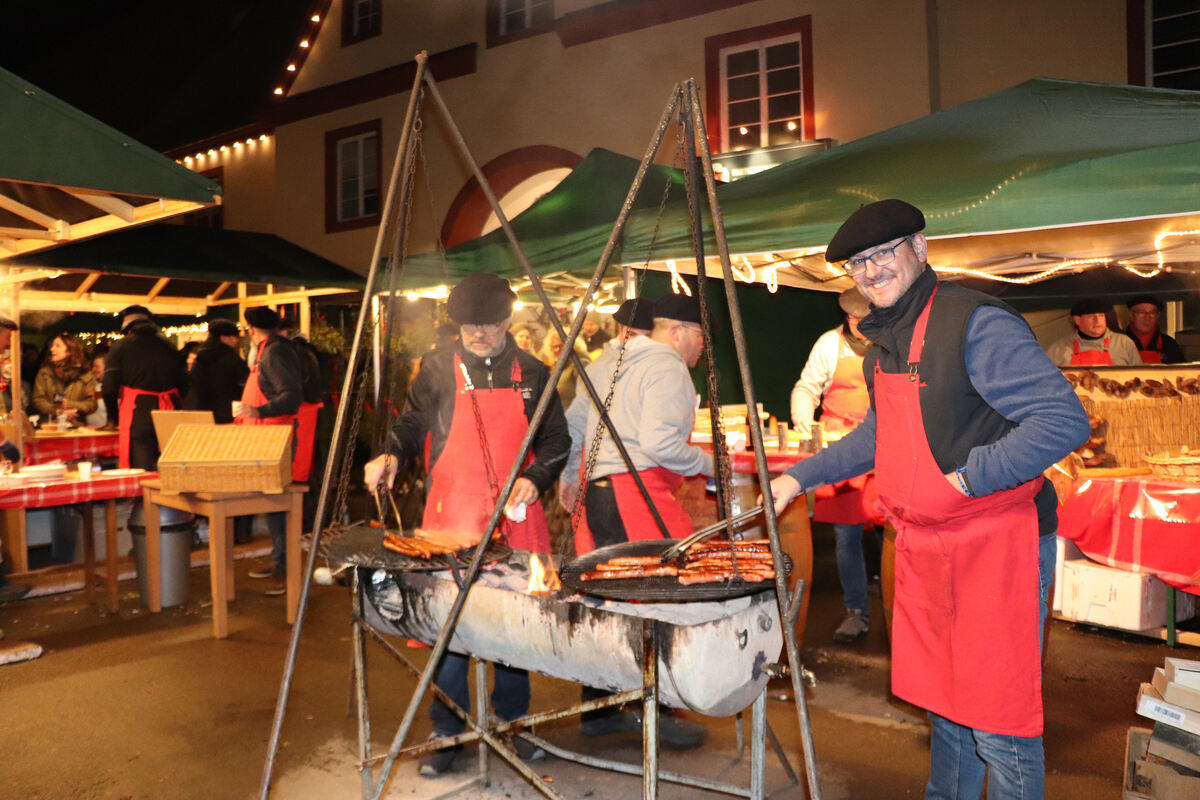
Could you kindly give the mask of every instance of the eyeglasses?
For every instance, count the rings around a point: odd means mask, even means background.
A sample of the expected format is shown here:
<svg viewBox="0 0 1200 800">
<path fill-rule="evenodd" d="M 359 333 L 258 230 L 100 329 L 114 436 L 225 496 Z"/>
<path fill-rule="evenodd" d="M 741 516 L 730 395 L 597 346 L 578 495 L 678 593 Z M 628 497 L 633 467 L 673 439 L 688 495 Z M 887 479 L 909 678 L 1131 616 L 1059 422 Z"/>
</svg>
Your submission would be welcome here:
<svg viewBox="0 0 1200 800">
<path fill-rule="evenodd" d="M 1149 311 L 1132 311 L 1130 315 L 1134 316 L 1155 317 L 1159 316 L 1159 311 L 1156 309 Z"/>
<path fill-rule="evenodd" d="M 879 267 L 887 266 L 895 260 L 895 251 L 902 245 L 909 242 L 909 238 L 905 237 L 894 245 L 882 248 L 867 256 L 852 258 L 843 263 L 842 268 L 847 275 L 854 277 L 861 275 L 866 270 L 868 261 Z"/>
<path fill-rule="evenodd" d="M 492 335 L 500 331 L 504 326 L 504 320 L 495 323 L 477 324 L 465 323 L 460 326 L 463 331 L 470 335 L 476 332 L 481 332 L 488 335 Z"/>
</svg>

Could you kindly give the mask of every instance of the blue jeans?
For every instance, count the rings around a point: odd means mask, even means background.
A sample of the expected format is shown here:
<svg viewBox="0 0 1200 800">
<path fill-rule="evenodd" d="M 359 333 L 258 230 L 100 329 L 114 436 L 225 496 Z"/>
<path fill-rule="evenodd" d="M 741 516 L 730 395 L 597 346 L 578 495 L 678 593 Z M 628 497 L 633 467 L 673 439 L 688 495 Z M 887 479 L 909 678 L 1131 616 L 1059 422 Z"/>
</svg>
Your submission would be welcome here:
<svg viewBox="0 0 1200 800">
<path fill-rule="evenodd" d="M 493 686 L 491 701 L 493 711 L 501 720 L 508 721 L 525 716 L 528 711 L 530 699 L 530 685 L 527 671 L 497 664 L 493 664 Z M 469 657 L 447 651 L 435 681 L 438 687 L 463 710 L 472 713 L 468 685 Z M 436 697 L 429 708 L 433 731 L 440 736 L 457 735 L 465 730 L 465 723 Z"/>
<path fill-rule="evenodd" d="M 265 522 L 272 540 L 272 561 L 275 567 L 286 572 L 286 551 L 287 541 L 286 537 L 287 527 L 287 512 L 273 512 L 265 515 Z"/>
<path fill-rule="evenodd" d="M 869 618 L 869 603 L 867 593 L 868 582 L 863 549 L 863 525 L 857 524 L 834 523 L 837 568 L 843 593 L 843 604 L 848 611 L 859 611 L 864 618 Z"/>
<path fill-rule="evenodd" d="M 989 772 L 988 800 L 1039 800 L 1044 797 L 1045 769 L 1042 737 L 1024 737 L 996 734 L 963 726 L 930 712 L 932 732 L 931 741 L 930 775 L 925 794 L 926 800 L 978 800 Z M 1056 548 L 1054 535 L 1039 536 L 1038 547 L 1039 589 L 1039 642 L 1041 641 L 1048 609 L 1049 588 L 1054 574 Z"/>
</svg>

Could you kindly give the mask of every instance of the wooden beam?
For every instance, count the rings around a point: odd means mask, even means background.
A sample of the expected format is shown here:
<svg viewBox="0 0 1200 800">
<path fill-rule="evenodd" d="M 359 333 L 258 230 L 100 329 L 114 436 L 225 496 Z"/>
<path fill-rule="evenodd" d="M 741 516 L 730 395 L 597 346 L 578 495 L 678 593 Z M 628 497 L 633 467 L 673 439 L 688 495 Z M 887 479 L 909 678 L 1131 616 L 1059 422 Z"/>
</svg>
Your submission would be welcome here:
<svg viewBox="0 0 1200 800">
<path fill-rule="evenodd" d="M 128 227 L 131 223 L 110 214 L 70 225 L 56 241 L 82 239 Z M 165 201 L 157 200 L 136 208 L 136 223 L 145 223 L 167 218 L 191 211 L 208 207 L 208 204 L 169 200 Z M 10 238 L 16 241 L 11 253 L 0 252 L 0 261 L 12 254 L 24 254 L 53 246 L 54 237 L 48 236 L 29 238 L 29 229 L 0 228 L 0 238 Z"/>
<path fill-rule="evenodd" d="M 233 284 L 230 281 L 226 281 L 219 284 L 219 285 L 213 292 L 208 295 L 207 300 L 210 305 L 221 296 L 220 295 L 228 289 Z"/>
<path fill-rule="evenodd" d="M 55 230 L 47 230 L 5 227 L 0 227 L 0 237 L 4 237 L 16 239 L 22 246 L 27 240 L 48 241 L 61 241 L 64 237 L 60 235 L 60 232 Z"/>
<path fill-rule="evenodd" d="M 136 217 L 136 208 L 132 205 L 115 197 L 111 193 L 76 189 L 67 190 L 67 193 L 78 199 L 127 222 L 133 222 Z"/>
<path fill-rule="evenodd" d="M 268 295 L 246 296 L 235 298 L 230 298 L 208 303 L 212 306 L 235 305 L 243 304 L 247 306 L 264 305 L 268 303 L 283 303 L 298 302 L 311 297 L 326 296 L 347 293 L 352 293 L 358 290 L 334 288 L 326 288 L 322 289 L 309 289 L 276 293 Z"/>
<path fill-rule="evenodd" d="M 20 305 L 22 310 L 92 311 L 104 313 L 112 313 L 125 306 L 137 303 L 148 306 L 153 313 L 192 316 L 206 312 L 207 305 L 204 297 L 188 298 L 178 297 L 158 298 L 151 304 L 147 304 L 144 295 L 89 293 L 77 298 L 73 291 L 66 292 L 42 291 L 26 289 L 20 293 Z"/>
<path fill-rule="evenodd" d="M 76 298 L 82 297 L 86 293 L 87 293 L 100 277 L 101 273 L 97 272 L 94 272 L 87 275 L 84 280 L 76 290 L 75 295 Z"/>
<path fill-rule="evenodd" d="M 65 222 L 52 216 L 48 215 L 4 194 L 0 194 L 0 207 L 29 221 L 41 226 L 50 231 L 58 230 Z"/>
<path fill-rule="evenodd" d="M 155 300 L 170 281 L 172 279 L 164 277 L 157 280 L 155 284 L 151 289 L 146 296 L 147 303 Z"/>
</svg>

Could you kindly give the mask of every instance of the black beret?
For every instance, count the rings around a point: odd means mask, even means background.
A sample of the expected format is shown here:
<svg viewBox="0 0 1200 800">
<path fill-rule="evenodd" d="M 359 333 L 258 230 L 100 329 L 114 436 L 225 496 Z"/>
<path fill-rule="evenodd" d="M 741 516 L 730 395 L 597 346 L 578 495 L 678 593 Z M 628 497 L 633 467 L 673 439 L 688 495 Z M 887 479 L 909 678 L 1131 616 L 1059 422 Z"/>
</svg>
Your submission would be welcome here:
<svg viewBox="0 0 1200 800">
<path fill-rule="evenodd" d="M 216 338 L 226 336 L 240 336 L 240 332 L 237 326 L 234 322 L 223 319 L 212 320 L 208 324 L 208 334 L 209 338 Z"/>
<path fill-rule="evenodd" d="M 856 317 L 861 319 L 867 316 L 870 311 L 869 301 L 861 294 L 857 288 L 852 288 L 842 292 L 839 296 L 838 301 L 839 305 L 843 312 L 850 316 Z"/>
<path fill-rule="evenodd" d="M 0 314 L 0 329 L 10 331 L 14 331 L 18 330 L 18 324 L 6 315 Z"/>
<path fill-rule="evenodd" d="M 1148 295 L 1139 295 L 1129 299 L 1126 303 L 1127 308 L 1131 309 L 1135 306 L 1141 304 L 1150 304 L 1155 306 L 1159 311 L 1163 311 L 1163 305 L 1158 298 Z"/>
<path fill-rule="evenodd" d="M 245 319 L 250 326 L 263 330 L 273 331 L 279 327 L 281 316 L 275 311 L 265 306 L 247 308 L 244 313 Z"/>
<path fill-rule="evenodd" d="M 701 324 L 701 319 L 699 301 L 694 297 L 683 294 L 677 294 L 673 293 L 654 299 L 654 317 Z M 709 322 L 710 330 L 719 330 L 720 326 L 709 311 Z"/>
<path fill-rule="evenodd" d="M 1111 309 L 1111 304 L 1100 299 L 1094 298 L 1083 298 L 1075 302 L 1070 309 L 1070 316 L 1079 316 L 1097 313 L 1108 313 Z"/>
<path fill-rule="evenodd" d="M 142 305 L 138 304 L 134 304 L 126 307 L 118 312 L 116 316 L 120 319 L 130 315 L 137 314 L 145 315 L 147 317 L 152 317 L 152 314 L 149 309 Z"/>
<path fill-rule="evenodd" d="M 477 272 L 469 275 L 457 284 L 450 293 L 447 302 L 447 314 L 458 324 L 490 324 L 502 321 L 511 315 L 517 296 L 510 288 L 507 280 L 493 273 Z"/>
<path fill-rule="evenodd" d="M 655 315 L 655 301 L 645 298 L 633 298 L 624 301 L 612 316 L 615 321 L 625 326 L 640 330 L 649 330 L 653 328 L 653 319 Z"/>
<path fill-rule="evenodd" d="M 923 213 L 913 205 L 899 199 L 886 199 L 862 206 L 847 218 L 834 235 L 827 248 L 825 258 L 830 263 L 846 260 L 855 254 L 897 238 L 908 236 L 925 229 L 925 219 Z"/>
</svg>

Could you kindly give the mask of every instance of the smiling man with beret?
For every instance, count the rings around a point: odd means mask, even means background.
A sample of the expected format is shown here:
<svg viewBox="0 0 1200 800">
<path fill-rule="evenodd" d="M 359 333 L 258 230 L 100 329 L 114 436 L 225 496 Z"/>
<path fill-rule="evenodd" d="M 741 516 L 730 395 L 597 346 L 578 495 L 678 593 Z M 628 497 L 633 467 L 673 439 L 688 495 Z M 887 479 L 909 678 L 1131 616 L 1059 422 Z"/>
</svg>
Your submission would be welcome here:
<svg viewBox="0 0 1200 800">
<path fill-rule="evenodd" d="M 928 710 L 932 728 L 930 771 L 925 798 L 978 798 L 988 780 L 988 798 L 1035 798 L 1044 795 L 1040 645 L 1055 557 L 1056 496 L 1041 472 L 1089 438 L 1088 418 L 1062 373 L 1047 359 L 1026 322 L 1013 310 L 992 297 L 940 280 L 926 262 L 927 244 L 921 210 L 899 199 L 867 204 L 850 216 L 832 239 L 825 257 L 840 264 L 873 306 L 858 328 L 872 343 L 862 366 L 871 405 L 859 426 L 825 450 L 794 465 L 770 484 L 777 513 L 805 491 L 874 470 L 881 505 L 897 531 L 892 646 L 892 686 L 894 694 Z"/>
<path fill-rule="evenodd" d="M 458 345 L 438 348 L 425 355 L 393 433 L 392 451 L 368 462 L 363 478 L 370 491 L 384 482 L 390 487 L 400 464 L 421 456 L 429 438 L 428 491 L 422 524 L 424 528 L 482 535 L 496 504 L 503 503 L 511 512 L 498 529 L 511 547 L 545 554 L 550 552 L 549 532 L 539 496 L 552 486 L 562 469 L 570 443 L 561 403 L 549 382 L 550 370 L 535 357 L 519 349 L 509 330 L 516 296 L 506 280 L 492 273 L 471 273 L 450 292 L 446 312 L 460 326 Z M 507 721 L 526 715 L 531 694 L 527 672 L 495 663 L 491 703 L 496 715 Z M 447 651 L 435 681 L 461 708 L 469 710 L 468 657 Z M 507 499 L 498 497 L 543 392 L 554 395 L 532 442 L 532 459 L 524 467 Z M 429 708 L 435 737 L 461 734 L 464 723 L 436 698 Z M 420 759 L 420 775 L 433 776 L 449 771 L 462 748 L 457 746 L 436 751 Z M 531 761 L 545 754 L 523 738 L 511 740 L 521 758 Z"/>
</svg>

